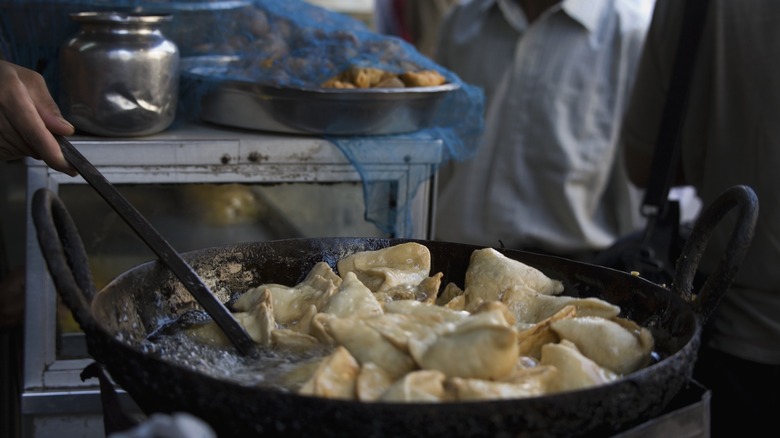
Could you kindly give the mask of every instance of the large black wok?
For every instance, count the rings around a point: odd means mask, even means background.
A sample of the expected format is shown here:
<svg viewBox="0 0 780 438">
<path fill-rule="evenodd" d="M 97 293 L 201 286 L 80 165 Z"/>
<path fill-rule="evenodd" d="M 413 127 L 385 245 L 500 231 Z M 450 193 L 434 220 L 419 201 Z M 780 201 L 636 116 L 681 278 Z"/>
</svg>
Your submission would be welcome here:
<svg viewBox="0 0 780 438">
<path fill-rule="evenodd" d="M 703 325 L 733 278 L 752 239 L 757 213 L 757 199 L 751 189 L 739 185 L 727 191 L 702 214 L 680 258 L 672 290 L 623 272 L 561 258 L 511 250 L 501 250 L 505 255 L 531 265 L 564 283 L 567 295 L 602 298 L 621 307 L 623 316 L 651 329 L 660 360 L 611 384 L 587 389 L 524 399 L 434 404 L 414 403 L 364 403 L 303 396 L 267 388 L 252 387 L 202 373 L 146 352 L 139 344 L 165 322 L 198 305 L 161 262 L 149 262 L 125 272 L 99 293 L 95 292 L 81 240 L 62 202 L 52 193 L 43 188 L 34 194 L 33 212 L 39 243 L 58 291 L 85 333 L 89 352 L 146 413 L 187 411 L 207 421 L 221 436 L 383 436 L 603 436 L 657 416 L 690 380 Z M 334 266 L 337 260 L 354 251 L 376 249 L 408 241 L 399 239 L 330 238 L 322 239 L 297 239 L 229 245 L 190 252 L 183 255 L 222 301 L 262 283 L 297 284 L 317 261 L 326 261 Z M 737 218 L 729 249 L 697 295 L 691 294 L 693 276 L 712 230 L 729 211 L 736 210 Z M 431 249 L 434 272 L 444 272 L 444 284 L 451 281 L 463 286 L 464 275 L 471 252 L 479 247 L 446 242 L 420 241 Z"/>
</svg>

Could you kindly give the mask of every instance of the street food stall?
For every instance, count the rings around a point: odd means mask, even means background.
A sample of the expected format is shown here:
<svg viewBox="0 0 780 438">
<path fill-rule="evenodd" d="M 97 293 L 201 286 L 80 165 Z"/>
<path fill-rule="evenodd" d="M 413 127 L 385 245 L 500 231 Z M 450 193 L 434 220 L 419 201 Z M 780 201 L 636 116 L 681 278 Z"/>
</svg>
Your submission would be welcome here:
<svg viewBox="0 0 780 438">
<path fill-rule="evenodd" d="M 472 124 L 468 135 L 450 127 L 438 108 L 455 105 L 449 115 L 481 113 L 479 94 L 453 78 L 431 86 L 399 87 L 397 74 L 411 72 L 412 60 L 420 64 L 415 70 L 436 67 L 400 40 L 375 36 L 361 21 L 300 2 L 208 1 L 2 1 L 2 50 L 7 59 L 42 72 L 66 117 L 78 127 L 78 134 L 69 140 L 112 182 L 179 251 L 243 242 L 306 237 L 341 236 L 431 238 L 436 169 L 467 143 L 466 137 L 477 135 L 482 126 Z M 97 381 L 78 377 L 90 359 L 83 334 L 54 288 L 36 243 L 35 230 L 28 214 L 26 227 L 27 305 L 21 411 L 25 436 L 102 434 L 103 428 Z M 83 234 L 96 285 L 102 287 L 123 271 L 155 257 L 81 177 L 70 178 L 32 159 L 25 161 L 26 197 L 8 195 L 11 207 L 30 211 L 32 195 L 42 187 L 53 191 L 67 204 Z M 352 66 L 369 65 L 388 69 L 395 83 L 370 90 L 325 89 L 318 85 Z M 128 52 L 132 61 L 111 62 Z"/>
<path fill-rule="evenodd" d="M 554 365 L 539 367 L 542 345 L 553 339 L 536 332 L 553 324 L 552 315 L 522 322 L 515 306 L 469 288 L 472 255 L 484 249 L 432 240 L 437 169 L 447 161 L 473 158 L 482 129 L 483 93 L 421 55 L 406 41 L 373 33 L 363 22 L 299 1 L 83 1 L 3 2 L 3 53 L 44 73 L 65 114 L 80 130 L 70 141 L 175 248 L 219 298 L 262 348 L 306 346 L 307 365 L 278 376 L 290 363 L 258 364 L 248 382 L 245 372 L 224 364 L 246 363 L 216 331 L 204 334 L 212 316 L 165 270 L 136 235 L 82 177 L 66 177 L 33 159 L 26 159 L 26 310 L 21 408 L 23 436 L 105 436 L 106 388 L 83 372 L 96 360 L 114 380 L 122 411 L 137 418 L 157 412 L 190 411 L 223 435 L 343 436 L 349 431 L 372 437 L 416 433 L 427 436 L 539 435 L 628 436 L 674 430 L 707 437 L 709 393 L 689 379 L 703 318 L 710 310 L 636 276 L 567 260 L 500 248 L 490 253 L 502 273 L 518 269 L 556 285 L 545 292 L 568 302 L 555 312 L 586 312 L 593 304 L 621 322 L 603 320 L 636 346 L 636 359 L 613 364 L 619 372 L 594 368 L 603 379 L 582 386 L 506 380 L 521 366 L 556 373 Z M 327 377 L 313 377 L 310 350 L 321 352 L 327 364 L 357 356 L 366 371 L 377 368 L 359 397 Z M 339 334 L 363 333 L 352 325 L 340 331 L 333 315 L 359 312 L 344 303 L 372 301 L 374 312 L 397 315 L 387 320 L 350 320 L 359 326 L 383 327 L 352 351 Z M 478 336 L 463 344 L 445 345 L 453 336 L 479 329 L 513 340 L 502 354 L 471 351 L 476 346 L 508 343 Z M 283 318 L 281 295 L 320 283 L 328 278 L 329 289 L 292 306 L 295 317 Z M 184 350 L 169 332 L 196 333 L 209 344 L 198 351 Z M 424 325 L 409 315 L 422 302 L 443 308 Z M 333 298 L 356 282 L 365 282 L 361 298 Z M 392 374 L 402 386 L 381 383 L 394 359 L 404 364 Z M 47 41 L 34 39 L 29 29 L 41 29 L 41 19 L 48 24 Z M 536 340 L 521 355 L 517 338 Z M 380 256 L 376 252 L 395 248 L 415 252 Z M 439 347 L 459 352 L 456 357 L 433 354 Z M 368 344 L 388 345 L 382 353 L 366 350 Z M 254 297 L 245 316 L 241 297 Z M 439 382 L 432 393 L 415 389 Z M 748 209 L 741 198 L 729 204 Z M 155 78 L 155 94 L 145 74 Z"/>
</svg>

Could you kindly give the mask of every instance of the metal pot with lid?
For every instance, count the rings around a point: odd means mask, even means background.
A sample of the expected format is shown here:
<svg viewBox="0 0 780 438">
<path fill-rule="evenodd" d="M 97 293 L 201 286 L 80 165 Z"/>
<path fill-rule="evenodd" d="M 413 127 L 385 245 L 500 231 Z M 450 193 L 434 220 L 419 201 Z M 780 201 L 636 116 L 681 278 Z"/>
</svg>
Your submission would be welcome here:
<svg viewBox="0 0 780 438">
<path fill-rule="evenodd" d="M 749 246 L 757 218 L 758 201 L 751 189 L 740 185 L 727 191 L 701 214 L 677 264 L 677 276 L 671 290 L 628 273 L 561 258 L 501 248 L 501 253 L 534 267 L 563 282 L 565 294 L 577 297 L 597 297 L 619 306 L 622 315 L 653 331 L 659 361 L 610 383 L 589 388 L 536 397 L 468 402 L 434 403 L 367 403 L 314 397 L 243 384 L 185 367 L 173 360 L 151 354 L 143 346 L 149 334 L 160 328 L 161 321 L 174 319 L 193 299 L 182 292 L 174 276 L 159 262 L 150 262 L 127 271 L 98 293 L 92 284 L 83 248 L 63 204 L 49 192 L 41 189 L 34 197 L 33 214 L 43 255 L 59 292 L 86 334 L 89 352 L 146 413 L 186 411 L 205 420 L 222 436 L 347 436 L 608 436 L 632 424 L 658 416 L 690 378 L 701 338 L 702 327 L 734 277 Z M 223 295 L 243 291 L 263 283 L 293 284 L 301 280 L 315 263 L 324 261 L 334 266 L 340 258 L 357 251 L 381 249 L 410 239 L 322 238 L 249 243 L 197 250 L 183 255 L 200 275 Z M 691 294 L 693 276 L 713 229 L 731 210 L 737 210 L 738 218 L 725 256 L 695 296 Z M 480 247 L 449 242 L 419 241 L 430 249 L 433 271 L 444 273 L 443 285 L 450 281 L 462 286 L 471 253 Z"/>
</svg>

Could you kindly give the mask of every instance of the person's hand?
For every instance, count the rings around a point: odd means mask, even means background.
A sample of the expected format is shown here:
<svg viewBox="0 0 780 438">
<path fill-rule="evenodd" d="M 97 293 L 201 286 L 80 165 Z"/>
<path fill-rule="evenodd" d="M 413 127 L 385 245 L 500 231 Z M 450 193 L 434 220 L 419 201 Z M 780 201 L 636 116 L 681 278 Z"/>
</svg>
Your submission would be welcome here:
<svg viewBox="0 0 780 438">
<path fill-rule="evenodd" d="M 75 176 L 76 172 L 65 159 L 53 134 L 66 136 L 74 134 L 75 128 L 65 120 L 50 93 L 42 76 L 35 71 L 4 61 L 0 61 L 0 160 L 8 160 L 29 156 L 42 160 L 53 169 Z"/>
</svg>

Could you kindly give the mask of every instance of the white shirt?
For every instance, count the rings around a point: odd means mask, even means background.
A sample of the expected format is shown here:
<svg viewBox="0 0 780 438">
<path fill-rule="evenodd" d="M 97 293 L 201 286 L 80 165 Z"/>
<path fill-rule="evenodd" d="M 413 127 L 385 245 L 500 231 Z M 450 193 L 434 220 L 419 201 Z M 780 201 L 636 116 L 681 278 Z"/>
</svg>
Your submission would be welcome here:
<svg viewBox="0 0 780 438">
<path fill-rule="evenodd" d="M 450 179 L 445 180 L 437 202 L 436 239 L 494 246 L 501 242 L 512 248 L 534 248 L 562 254 L 606 248 L 618 237 L 641 227 L 639 208 L 641 193 L 628 182 L 616 144 L 619 126 L 650 16 L 633 0 L 565 0 L 549 9 L 530 25 L 517 2 L 506 0 L 473 0 L 454 9 L 443 26 L 437 60 L 469 83 L 485 86 L 487 109 L 484 139 L 475 158 L 457 165 Z"/>
<path fill-rule="evenodd" d="M 780 90 L 778 49 L 780 45 L 780 2 L 775 0 L 752 1 L 711 0 L 692 80 L 687 113 L 683 130 L 682 165 L 687 180 L 695 187 L 706 208 L 727 188 L 738 184 L 750 186 L 756 192 L 759 202 L 759 217 L 750 249 L 729 291 L 725 294 L 713 316 L 710 344 L 715 348 L 746 359 L 768 364 L 780 364 L 780 221 Z M 646 52 L 636 79 L 636 88 L 626 115 L 624 135 L 626 146 L 652 154 L 661 108 L 664 103 L 682 17 L 683 2 L 658 0 L 654 23 L 647 36 Z M 717 227 L 702 260 L 702 268 L 706 273 L 722 257 L 732 228 L 724 220 L 724 225 Z"/>
</svg>

